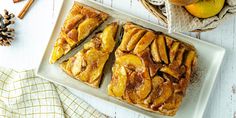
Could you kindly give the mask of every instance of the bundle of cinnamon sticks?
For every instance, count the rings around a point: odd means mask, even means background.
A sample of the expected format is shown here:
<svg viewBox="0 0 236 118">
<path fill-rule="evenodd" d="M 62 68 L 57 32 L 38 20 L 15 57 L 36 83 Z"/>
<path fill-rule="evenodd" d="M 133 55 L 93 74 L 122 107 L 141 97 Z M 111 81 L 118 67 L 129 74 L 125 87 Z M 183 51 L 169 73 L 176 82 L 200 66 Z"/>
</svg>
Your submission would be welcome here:
<svg viewBox="0 0 236 118">
<path fill-rule="evenodd" d="M 28 0 L 28 1 L 24 7 L 21 11 L 18 16 L 19 19 L 23 19 L 25 15 L 31 6 L 33 4 L 34 0 Z M 15 3 L 22 1 L 23 0 L 13 0 L 14 4 Z"/>
</svg>

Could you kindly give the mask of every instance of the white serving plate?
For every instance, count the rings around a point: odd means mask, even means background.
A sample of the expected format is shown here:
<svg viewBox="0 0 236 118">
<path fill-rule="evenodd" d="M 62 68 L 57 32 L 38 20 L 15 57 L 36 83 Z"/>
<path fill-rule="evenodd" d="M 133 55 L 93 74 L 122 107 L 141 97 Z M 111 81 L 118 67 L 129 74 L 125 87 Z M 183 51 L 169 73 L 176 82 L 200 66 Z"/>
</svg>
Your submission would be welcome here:
<svg viewBox="0 0 236 118">
<path fill-rule="evenodd" d="M 194 45 L 198 53 L 198 66 L 197 77 L 189 86 L 187 93 L 179 110 L 173 118 L 198 118 L 202 117 L 208 101 L 211 92 L 218 72 L 223 59 L 225 53 L 225 49 L 215 45 L 200 40 L 180 33 L 176 33 L 168 34 L 168 30 L 165 28 L 147 21 L 138 18 L 133 16 L 128 15 L 119 11 L 103 5 L 93 1 L 83 0 L 75 0 L 77 1 L 105 12 L 111 15 L 112 18 L 108 19 L 108 21 L 101 26 L 97 31 L 101 29 L 108 23 L 115 21 L 122 23 L 125 21 L 130 21 L 148 28 L 152 29 L 156 31 L 160 31 L 184 42 Z M 74 1 L 70 0 L 65 0 L 63 5 L 61 9 L 61 12 L 58 18 L 49 42 L 36 73 L 41 77 L 50 81 L 55 82 L 66 87 L 81 91 L 90 95 L 104 100 L 120 106 L 143 114 L 147 116 L 154 117 L 162 118 L 169 117 L 160 115 L 156 113 L 149 112 L 128 104 L 107 95 L 107 86 L 111 79 L 111 67 L 114 60 L 114 55 L 110 57 L 105 67 L 103 80 L 99 89 L 92 88 L 79 81 L 72 78 L 66 74 L 59 68 L 58 64 L 50 65 L 49 62 L 49 58 L 55 41 L 59 33 L 65 18 L 72 6 Z M 82 45 L 90 39 L 93 35 L 93 34 L 85 40 L 80 46 L 73 50 L 67 55 L 60 59 L 59 62 L 63 60 L 76 53 L 80 49 Z"/>
</svg>

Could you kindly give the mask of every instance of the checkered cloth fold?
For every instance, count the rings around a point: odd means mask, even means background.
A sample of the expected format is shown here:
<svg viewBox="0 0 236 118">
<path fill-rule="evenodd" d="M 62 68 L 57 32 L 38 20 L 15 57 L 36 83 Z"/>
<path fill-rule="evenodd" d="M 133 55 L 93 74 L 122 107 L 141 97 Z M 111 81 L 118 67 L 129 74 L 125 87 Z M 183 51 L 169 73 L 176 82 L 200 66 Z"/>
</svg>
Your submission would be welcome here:
<svg viewBox="0 0 236 118">
<path fill-rule="evenodd" d="M 5 69 L 0 67 L 0 117 L 15 118 L 32 118 L 30 117 L 39 118 L 79 118 L 83 117 L 84 118 L 103 118 L 107 117 L 96 110 L 88 104 L 79 98 L 75 96 L 69 91 L 65 88 L 61 86 L 42 79 L 36 76 L 35 75 L 33 70 L 29 70 L 21 72 L 16 71 L 11 69 Z"/>
</svg>

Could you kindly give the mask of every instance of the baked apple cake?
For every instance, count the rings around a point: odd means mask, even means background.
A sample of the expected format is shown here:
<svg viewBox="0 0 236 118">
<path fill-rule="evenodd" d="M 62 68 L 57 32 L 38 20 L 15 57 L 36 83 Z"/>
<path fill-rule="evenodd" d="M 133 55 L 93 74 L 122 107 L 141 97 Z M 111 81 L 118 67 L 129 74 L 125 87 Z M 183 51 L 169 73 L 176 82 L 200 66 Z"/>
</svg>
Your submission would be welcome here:
<svg viewBox="0 0 236 118">
<path fill-rule="evenodd" d="M 66 19 L 59 35 L 58 39 L 57 39 L 55 44 L 49 61 L 51 64 L 56 62 L 59 58 L 66 54 L 77 45 L 79 44 L 101 24 L 108 18 L 108 14 L 105 13 L 94 9 L 90 7 L 83 5 L 79 3 L 75 2 Z"/>
<path fill-rule="evenodd" d="M 101 78 L 104 66 L 109 57 L 110 54 L 113 50 L 117 41 L 115 39 L 117 31 L 119 25 L 115 22 L 110 24 L 102 31 L 104 32 L 97 33 L 90 41 L 85 44 L 84 43 L 83 49 L 78 52 L 77 54 L 65 61 L 60 64 L 60 67 L 69 75 L 76 79 L 80 80 L 85 83 L 93 87 L 98 88 L 101 81 Z"/>
<path fill-rule="evenodd" d="M 120 45 L 115 52 L 115 60 L 114 64 L 112 68 L 112 79 L 108 87 L 108 94 L 126 102 L 142 108 L 146 110 L 160 113 L 160 114 L 172 116 L 175 115 L 182 101 L 182 99 L 185 94 L 187 88 L 190 81 L 191 75 L 193 71 L 196 64 L 197 56 L 195 48 L 193 46 L 174 39 L 164 34 L 147 29 L 132 23 L 127 23 L 123 26 L 124 32 L 123 37 Z"/>
</svg>

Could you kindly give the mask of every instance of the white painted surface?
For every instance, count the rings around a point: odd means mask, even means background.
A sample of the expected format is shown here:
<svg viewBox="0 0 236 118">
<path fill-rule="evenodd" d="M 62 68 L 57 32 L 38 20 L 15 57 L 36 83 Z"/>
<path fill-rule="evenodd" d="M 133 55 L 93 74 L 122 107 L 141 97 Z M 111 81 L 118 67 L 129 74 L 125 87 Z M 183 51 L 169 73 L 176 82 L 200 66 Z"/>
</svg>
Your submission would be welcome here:
<svg viewBox="0 0 236 118">
<path fill-rule="evenodd" d="M 16 27 L 17 33 L 16 31 L 17 39 L 13 43 L 12 47 L 0 47 L 0 66 L 3 66 L 16 69 L 18 70 L 35 68 L 39 62 L 41 56 L 49 38 L 56 16 L 59 11 L 59 7 L 62 0 L 36 0 L 30 11 L 22 21 L 17 19 Z M 236 16 L 229 19 L 217 28 L 211 31 L 205 32 L 200 34 L 200 39 L 219 45 L 227 49 L 226 55 L 218 77 L 208 105 L 205 113 L 204 118 L 236 118 Z M 155 17 L 149 13 L 144 8 L 138 0 L 95 0 L 97 1 L 123 11 L 142 18 L 153 22 L 158 23 Z M 126 117 L 133 118 L 145 117 L 140 114 L 128 111 L 115 106 L 111 106 L 110 104 L 103 101 L 92 98 L 89 96 L 77 91 L 71 90 L 78 95 L 100 111 L 112 117 L 122 118 Z M 25 1 L 15 4 L 12 3 L 12 0 L 0 0 L 0 12 L 5 8 L 17 15 L 26 2 Z M 197 35 L 194 33 L 185 33 L 195 37 Z"/>
<path fill-rule="evenodd" d="M 13 68 L 19 70 L 21 70 L 35 68 L 38 64 L 44 49 L 47 43 L 50 36 L 50 34 L 53 28 L 54 19 L 56 12 L 59 12 L 59 8 L 53 6 L 54 1 L 52 0 L 35 0 L 31 8 L 24 18 L 23 20 L 16 18 L 15 28 L 16 32 L 16 38 L 13 43 L 11 47 L 0 47 L 0 65 L 6 67 Z M 27 1 L 25 0 L 16 4 L 13 3 L 13 0 L 0 0 L 0 12 L 2 13 L 4 8 L 5 9 L 6 9 L 13 13 L 17 16 L 18 14 L 24 6 Z M 55 0 L 59 3 L 58 4 L 62 3 L 63 0 Z"/>
</svg>

